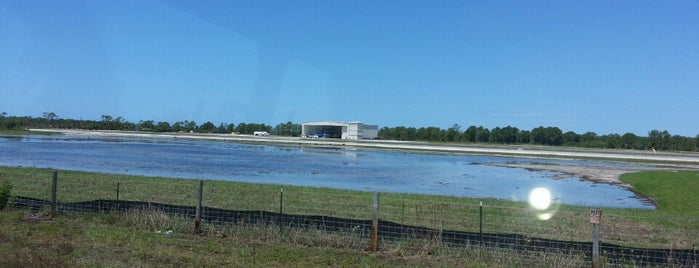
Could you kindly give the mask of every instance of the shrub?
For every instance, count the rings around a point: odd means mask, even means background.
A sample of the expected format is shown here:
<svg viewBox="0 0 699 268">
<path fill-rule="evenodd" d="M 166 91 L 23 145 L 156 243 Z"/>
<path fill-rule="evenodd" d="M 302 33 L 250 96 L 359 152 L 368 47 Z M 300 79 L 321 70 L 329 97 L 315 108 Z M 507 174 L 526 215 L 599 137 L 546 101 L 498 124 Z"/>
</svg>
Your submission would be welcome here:
<svg viewBox="0 0 699 268">
<path fill-rule="evenodd" d="M 10 198 L 10 194 L 12 187 L 11 183 L 8 181 L 0 181 L 0 211 L 9 205 Z"/>
</svg>

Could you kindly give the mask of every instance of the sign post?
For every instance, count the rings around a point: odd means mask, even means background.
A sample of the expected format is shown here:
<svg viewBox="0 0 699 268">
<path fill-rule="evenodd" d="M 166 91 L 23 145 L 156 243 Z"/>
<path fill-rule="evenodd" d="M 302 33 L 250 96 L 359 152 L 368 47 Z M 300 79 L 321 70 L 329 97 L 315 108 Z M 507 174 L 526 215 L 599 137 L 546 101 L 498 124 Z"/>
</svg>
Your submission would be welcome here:
<svg viewBox="0 0 699 268">
<path fill-rule="evenodd" d="M 600 267 L 599 260 L 599 242 L 600 238 L 599 233 L 599 226 L 601 219 L 602 212 L 601 209 L 590 209 L 590 217 L 589 221 L 592 225 L 592 238 L 593 242 L 592 253 L 592 267 Z"/>
</svg>

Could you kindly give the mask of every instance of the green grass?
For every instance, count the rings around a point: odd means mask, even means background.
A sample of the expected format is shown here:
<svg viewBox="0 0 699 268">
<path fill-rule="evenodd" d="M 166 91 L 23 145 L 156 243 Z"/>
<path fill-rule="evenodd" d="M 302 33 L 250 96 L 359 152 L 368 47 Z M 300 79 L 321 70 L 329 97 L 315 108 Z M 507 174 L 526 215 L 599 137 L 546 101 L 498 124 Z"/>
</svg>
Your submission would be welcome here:
<svg viewBox="0 0 699 268">
<path fill-rule="evenodd" d="M 241 267 L 435 267 L 537 267 L 546 266 L 569 267 L 584 265 L 583 256 L 555 253 L 515 253 L 511 251 L 494 249 L 483 251 L 476 247 L 452 247 L 427 240 L 407 240 L 383 244 L 380 252 L 366 252 L 364 241 L 351 234 L 295 229 L 288 230 L 282 240 L 276 228 L 265 226 L 244 225 L 222 226 L 205 226 L 207 232 L 203 235 L 190 234 L 191 222 L 156 211 L 140 211 L 121 213 L 59 215 L 52 220 L 46 220 L 24 211 L 0 211 L 0 261 L 0 267 Z M 167 236 L 156 231 L 171 227 L 173 233 Z"/>
<path fill-rule="evenodd" d="M 589 207 L 582 207 L 562 205 L 552 210 L 553 218 L 544 221 L 537 218 L 538 211 L 531 208 L 525 203 L 505 200 L 465 198 L 408 194 L 380 193 L 380 219 L 411 225 L 443 230 L 478 232 L 482 226 L 485 233 L 514 233 L 535 237 L 573 241 L 590 241 Z M 698 192 L 697 173 L 680 171 L 626 174 L 623 178 L 627 180 L 651 181 L 655 178 L 678 178 L 662 180 L 667 194 L 651 192 L 661 187 L 651 183 L 650 190 L 639 187 L 637 191 L 657 199 L 660 205 L 659 210 L 603 208 L 603 218 L 605 241 L 627 246 L 669 248 L 689 248 L 699 245 L 699 220 L 697 216 L 698 200 L 690 193 Z M 372 193 L 334 189 L 221 181 L 206 181 L 203 190 L 203 205 L 209 207 L 237 210 L 258 210 L 278 212 L 280 208 L 280 189 L 284 188 L 282 208 L 285 214 L 320 215 L 368 220 L 372 218 Z M 120 200 L 145 201 L 191 206 L 196 206 L 197 180 L 118 175 L 68 171 L 59 171 L 58 200 L 62 202 L 75 202 L 101 199 L 116 200 L 118 187 Z M 13 186 L 12 194 L 49 200 L 51 171 L 44 169 L 0 167 L 0 180 L 10 181 Z M 483 202 L 483 226 L 480 225 L 479 202 Z M 685 193 L 672 196 L 671 192 Z"/>
<path fill-rule="evenodd" d="M 455 247 L 424 239 L 404 239 L 396 241 L 384 241 L 376 253 L 365 251 L 369 241 L 364 234 L 288 228 L 281 237 L 277 226 L 257 225 L 216 225 L 204 223 L 204 235 L 192 235 L 193 221 L 156 211 L 133 211 L 125 213 L 60 214 L 52 220 L 46 220 L 40 212 L 5 210 L 0 213 L 0 267 L 125 267 L 129 266 L 168 267 L 176 266 L 233 267 L 307 267 L 311 266 L 418 267 L 497 267 L 586 266 L 582 256 L 554 253 L 525 253 L 494 249 L 483 250 L 470 246 Z M 543 222 L 535 217 L 536 212 L 523 203 L 504 200 L 461 198 L 455 197 L 381 193 L 381 219 L 438 229 L 478 231 L 478 202 L 484 201 L 484 231 L 488 233 L 517 233 L 531 236 L 589 242 L 588 207 L 559 206 L 552 219 Z M 698 189 L 699 173 L 695 171 L 659 172 L 652 171 L 624 175 L 621 179 L 634 185 L 636 191 L 655 198 L 661 206 L 656 210 L 630 209 L 603 209 L 603 241 L 631 246 L 659 248 L 691 248 L 699 245 L 699 220 L 696 215 L 699 202 L 694 194 Z M 363 219 L 371 218 L 372 193 L 331 189 L 216 181 L 206 181 L 204 188 L 204 205 L 217 208 L 279 211 L 280 187 L 284 189 L 284 213 L 311 214 Z M 62 202 L 86 201 L 97 199 L 116 199 L 118 182 L 120 200 L 137 200 L 194 206 L 198 181 L 191 180 L 59 171 L 58 199 Z M 47 199 L 50 195 L 51 170 L 44 169 L 0 167 L 0 182 L 12 183 L 12 194 Z M 174 230 L 172 236 L 156 233 L 166 229 Z"/>
<path fill-rule="evenodd" d="M 638 192 L 651 197 L 658 203 L 658 210 L 666 214 L 681 217 L 699 217 L 699 171 L 645 171 L 636 173 L 622 175 L 620 179 L 632 185 L 634 189 Z"/>
<path fill-rule="evenodd" d="M 60 216 L 52 221 L 32 222 L 23 211 L 0 212 L 0 224 L 5 227 L 0 232 L 0 267 L 125 267 L 129 266 L 144 267 L 167 267 L 192 266 L 211 267 L 234 266 L 238 267 L 259 266 L 316 266 L 333 261 L 328 258 L 342 258 L 337 263 L 349 262 L 366 263 L 371 266 L 393 266 L 392 260 L 382 261 L 360 251 L 351 251 L 343 249 L 310 248 L 253 237 L 249 232 L 233 237 L 213 236 L 209 237 L 183 233 L 177 230 L 171 235 L 158 234 L 151 228 L 156 226 L 133 225 L 135 220 L 147 221 L 138 214 L 136 220 L 130 219 L 131 215 L 109 214 Z M 312 257 L 304 260 L 300 256 Z"/>
</svg>

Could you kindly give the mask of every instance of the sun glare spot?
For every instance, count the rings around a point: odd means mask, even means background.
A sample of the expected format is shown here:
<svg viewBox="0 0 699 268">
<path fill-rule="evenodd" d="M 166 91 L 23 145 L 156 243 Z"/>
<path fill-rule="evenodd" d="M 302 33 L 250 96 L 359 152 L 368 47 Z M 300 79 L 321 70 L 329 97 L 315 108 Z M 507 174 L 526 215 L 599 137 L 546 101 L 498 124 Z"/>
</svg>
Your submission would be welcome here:
<svg viewBox="0 0 699 268">
<path fill-rule="evenodd" d="M 537 217 L 541 220 L 545 220 L 543 221 L 551 219 L 553 217 L 553 213 L 540 213 L 542 214 L 538 214 Z"/>
<path fill-rule="evenodd" d="M 551 204 L 551 194 L 549 190 L 548 189 L 539 187 L 534 189 L 530 191 L 529 196 L 529 203 L 532 207 L 536 209 L 543 210 L 548 209 Z"/>
</svg>

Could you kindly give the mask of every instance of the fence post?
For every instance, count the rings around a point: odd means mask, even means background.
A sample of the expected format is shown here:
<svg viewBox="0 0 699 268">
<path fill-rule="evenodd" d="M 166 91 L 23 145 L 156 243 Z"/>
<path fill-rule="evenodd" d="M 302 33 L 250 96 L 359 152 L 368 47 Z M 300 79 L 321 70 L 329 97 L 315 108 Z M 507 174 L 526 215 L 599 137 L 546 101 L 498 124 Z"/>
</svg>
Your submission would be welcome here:
<svg viewBox="0 0 699 268">
<path fill-rule="evenodd" d="M 480 241 L 482 245 L 484 241 L 483 240 L 483 203 L 484 202 L 480 201 L 479 212 L 479 227 Z"/>
<path fill-rule="evenodd" d="M 120 187 L 120 183 L 121 182 L 117 181 L 116 197 L 116 201 L 119 201 Z"/>
<path fill-rule="evenodd" d="M 283 188 L 280 188 L 280 196 L 279 219 L 279 227 L 280 239 L 283 235 Z"/>
<path fill-rule="evenodd" d="M 197 235 L 201 232 L 201 220 L 203 191 L 203 185 L 204 181 L 203 180 L 199 180 L 198 192 L 197 197 L 197 202 L 195 215 L 194 230 Z"/>
<path fill-rule="evenodd" d="M 373 199 L 373 217 L 371 235 L 371 251 L 375 251 L 374 252 L 378 250 L 378 236 L 379 214 L 379 194 L 378 192 L 374 192 Z"/>
<path fill-rule="evenodd" d="M 592 225 L 592 238 L 593 242 L 592 251 L 592 268 L 600 267 L 599 258 L 599 242 L 600 238 L 599 231 L 599 225 L 601 220 L 601 216 L 602 212 L 601 209 L 590 209 L 590 222 Z"/>
<path fill-rule="evenodd" d="M 49 218 L 54 218 L 56 214 L 57 208 L 57 185 L 58 171 L 53 171 L 52 181 L 51 190 L 50 211 Z"/>
</svg>

